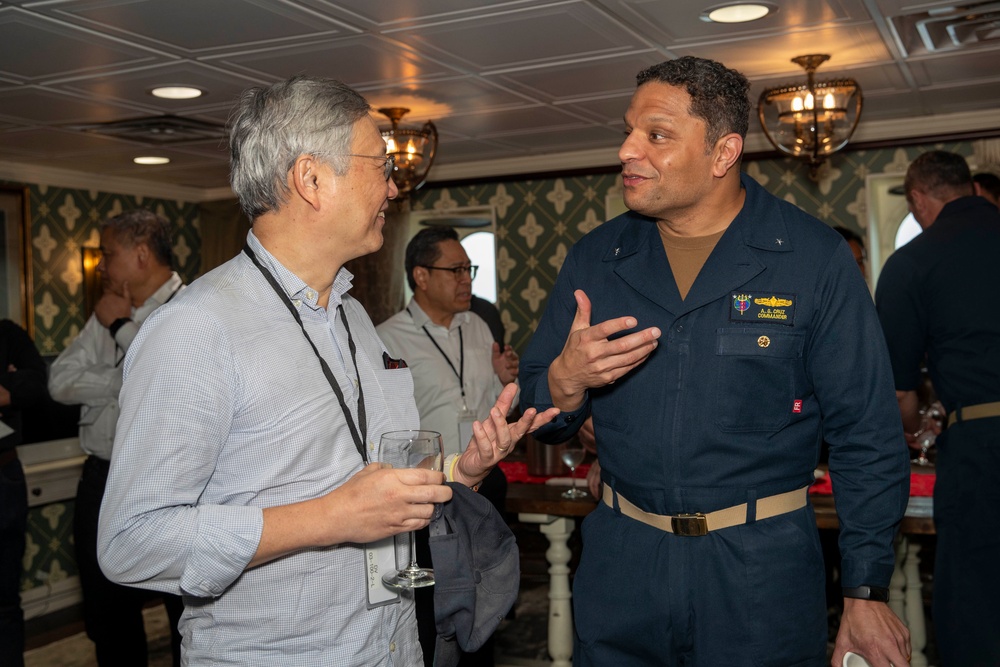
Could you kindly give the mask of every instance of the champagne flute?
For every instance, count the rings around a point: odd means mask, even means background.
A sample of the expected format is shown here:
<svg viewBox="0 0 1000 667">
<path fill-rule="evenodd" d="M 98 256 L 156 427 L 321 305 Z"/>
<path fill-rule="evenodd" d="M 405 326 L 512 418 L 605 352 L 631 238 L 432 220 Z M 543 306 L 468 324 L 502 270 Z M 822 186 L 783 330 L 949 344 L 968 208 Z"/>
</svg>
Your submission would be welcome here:
<svg viewBox="0 0 1000 667">
<path fill-rule="evenodd" d="M 443 470 L 443 443 L 440 433 L 423 430 L 385 432 L 382 436 L 380 443 L 380 462 L 391 464 L 393 468 L 421 468 L 438 471 Z M 403 569 L 385 574 L 382 578 L 385 585 L 398 589 L 427 587 L 434 584 L 433 570 L 429 568 L 422 568 L 417 565 L 414 547 L 414 532 L 409 531 L 409 564 Z"/>
<path fill-rule="evenodd" d="M 588 497 L 588 494 L 576 487 L 575 473 L 576 469 L 584 459 L 586 452 L 582 443 L 578 438 L 575 438 L 565 443 L 562 448 L 561 455 L 562 460 L 570 469 L 570 473 L 571 485 L 570 489 L 562 493 L 561 496 L 568 499 L 579 499 Z"/>
</svg>

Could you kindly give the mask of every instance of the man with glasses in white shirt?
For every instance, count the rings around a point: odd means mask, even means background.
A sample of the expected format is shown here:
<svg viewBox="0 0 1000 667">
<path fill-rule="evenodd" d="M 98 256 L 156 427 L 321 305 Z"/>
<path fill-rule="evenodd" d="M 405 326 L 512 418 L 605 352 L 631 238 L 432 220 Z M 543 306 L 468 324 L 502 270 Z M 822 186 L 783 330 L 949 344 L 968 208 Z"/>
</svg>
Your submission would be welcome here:
<svg viewBox="0 0 1000 667">
<path fill-rule="evenodd" d="M 405 308 L 378 326 L 376 330 L 392 356 L 403 358 L 413 373 L 415 398 L 422 428 L 442 433 L 446 455 L 459 453 L 472 435 L 472 422 L 487 418 L 503 387 L 517 378 L 518 358 L 509 345 L 501 349 L 484 320 L 470 310 L 472 285 L 478 266 L 472 265 L 455 229 L 448 227 L 430 227 L 419 231 L 407 245 L 404 263 L 408 283 L 414 295 Z M 417 593 L 417 615 L 426 664 L 431 665 L 428 647 L 433 645 L 435 636 L 432 593 Z M 479 492 L 502 512 L 506 493 L 506 479 L 500 469 L 494 469 L 482 482 Z M 475 653 L 463 656 L 462 666 L 488 667 L 493 665 L 491 640 Z M 427 548 L 426 530 L 418 534 L 418 554 Z"/>
</svg>

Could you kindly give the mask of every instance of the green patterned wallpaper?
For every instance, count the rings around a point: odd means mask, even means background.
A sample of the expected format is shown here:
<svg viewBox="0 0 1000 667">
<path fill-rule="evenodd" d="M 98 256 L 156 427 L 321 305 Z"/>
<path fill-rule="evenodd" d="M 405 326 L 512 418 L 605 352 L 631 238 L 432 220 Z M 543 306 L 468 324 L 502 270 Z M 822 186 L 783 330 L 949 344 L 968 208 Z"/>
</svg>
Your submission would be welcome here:
<svg viewBox="0 0 1000 667">
<path fill-rule="evenodd" d="M 506 181 L 442 188 L 428 187 L 417 192 L 412 202 L 413 210 L 447 211 L 458 207 L 493 206 L 496 212 L 498 304 L 512 346 L 522 353 L 537 324 L 569 247 L 582 236 L 605 220 L 606 196 L 620 196 L 621 184 L 618 174 Z M 846 152 L 836 155 L 821 172 L 818 182 L 810 181 L 806 165 L 791 158 L 745 161 L 744 169 L 773 194 L 795 204 L 831 226 L 840 225 L 859 232 L 863 237 L 868 223 L 865 194 L 865 176 L 877 173 L 904 173 L 910 161 L 923 151 L 935 148 L 956 152 L 968 156 L 973 152 L 969 141 L 902 148 Z"/>
<path fill-rule="evenodd" d="M 25 591 L 38 587 L 55 585 L 79 573 L 75 561 L 73 538 L 73 510 L 75 505 L 73 501 L 51 503 L 29 509 L 21 589 Z"/>
<path fill-rule="evenodd" d="M 175 267 L 186 282 L 198 275 L 200 264 L 200 240 L 198 207 L 195 203 L 108 193 L 95 190 L 75 189 L 29 184 L 30 240 L 34 314 L 34 341 L 43 356 L 53 356 L 62 351 L 84 326 L 81 246 L 99 246 L 99 223 L 106 218 L 137 207 L 145 207 L 164 216 L 172 224 Z M 58 583 L 77 574 L 72 537 L 72 522 L 74 502 L 70 500 L 32 508 L 29 513 L 22 591 Z"/>
<path fill-rule="evenodd" d="M 144 207 L 164 216 L 172 224 L 175 267 L 186 282 L 197 276 L 200 265 L 200 241 L 198 209 L 196 203 L 147 198 L 88 190 L 52 187 L 32 184 L 30 190 L 31 241 L 35 342 L 42 356 L 56 355 L 79 333 L 85 323 L 83 308 L 81 246 L 99 246 L 99 225 L 102 220 L 127 210 Z"/>
</svg>

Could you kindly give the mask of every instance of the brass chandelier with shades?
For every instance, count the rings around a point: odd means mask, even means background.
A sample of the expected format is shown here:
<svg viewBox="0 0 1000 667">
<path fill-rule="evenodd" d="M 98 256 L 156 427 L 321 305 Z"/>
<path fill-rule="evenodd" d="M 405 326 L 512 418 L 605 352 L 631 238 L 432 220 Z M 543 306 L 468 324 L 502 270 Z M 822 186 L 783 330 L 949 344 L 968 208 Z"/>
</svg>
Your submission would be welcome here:
<svg viewBox="0 0 1000 667">
<path fill-rule="evenodd" d="M 778 87 L 765 90 L 758 100 L 758 114 L 765 136 L 779 150 L 789 155 L 808 160 L 811 176 L 815 177 L 818 169 L 825 159 L 847 145 L 857 126 L 862 111 L 862 93 L 859 84 L 851 78 L 820 82 L 815 81 L 815 70 L 831 56 L 823 54 L 796 56 L 792 61 L 805 69 L 807 76 L 806 84 Z"/>
<path fill-rule="evenodd" d="M 410 109 L 401 107 L 386 107 L 377 109 L 379 113 L 385 115 L 391 121 L 391 128 L 380 127 L 381 134 L 386 144 L 387 154 L 395 159 L 395 167 L 391 176 L 399 191 L 401 197 L 419 188 L 425 183 L 436 153 L 438 142 L 438 134 L 434 123 L 428 120 L 421 128 L 412 128 L 400 127 L 399 123 L 405 114 L 409 113 Z"/>
</svg>

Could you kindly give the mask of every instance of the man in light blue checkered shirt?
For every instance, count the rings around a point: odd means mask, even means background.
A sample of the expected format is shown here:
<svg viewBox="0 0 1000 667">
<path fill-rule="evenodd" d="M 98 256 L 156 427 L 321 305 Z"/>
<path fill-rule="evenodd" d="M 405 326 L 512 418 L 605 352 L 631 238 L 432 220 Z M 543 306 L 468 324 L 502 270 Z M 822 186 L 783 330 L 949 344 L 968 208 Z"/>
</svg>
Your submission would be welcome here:
<svg viewBox="0 0 1000 667">
<path fill-rule="evenodd" d="M 411 596 L 396 598 L 372 587 L 367 566 L 381 540 L 428 525 L 434 506 L 452 496 L 439 471 L 382 468 L 377 447 L 382 432 L 419 427 L 409 370 L 388 356 L 362 306 L 348 294 L 352 278 L 343 263 L 379 249 L 388 201 L 399 193 L 390 178 L 393 164 L 365 100 L 341 83 L 300 77 L 244 93 L 231 120 L 232 186 L 253 225 L 244 252 L 197 281 L 147 320 L 128 353 L 110 480 L 102 509 L 99 548 L 102 569 L 117 582 L 185 595 L 183 658 L 185 665 L 422 665 Z M 555 412 L 529 413 L 509 426 L 503 417 L 515 393 L 511 384 L 461 456 L 444 466 L 452 480 L 475 486 L 523 434 L 550 420 Z M 407 556 L 397 548 L 396 563 Z"/>
</svg>

